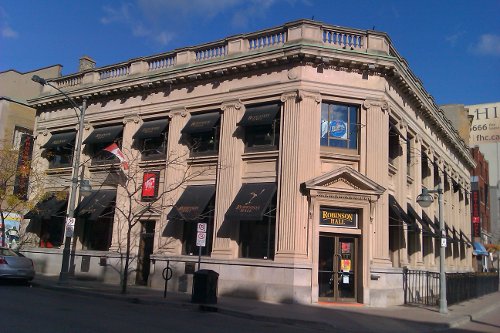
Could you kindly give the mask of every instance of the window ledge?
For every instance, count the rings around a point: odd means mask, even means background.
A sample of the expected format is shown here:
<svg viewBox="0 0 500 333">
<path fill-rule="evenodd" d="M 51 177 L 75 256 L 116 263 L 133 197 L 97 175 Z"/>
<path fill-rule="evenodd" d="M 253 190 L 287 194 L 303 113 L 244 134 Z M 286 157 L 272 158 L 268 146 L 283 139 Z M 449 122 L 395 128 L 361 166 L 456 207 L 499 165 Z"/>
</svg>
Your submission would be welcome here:
<svg viewBox="0 0 500 333">
<path fill-rule="evenodd" d="M 275 150 L 271 151 L 246 152 L 242 155 L 242 159 L 245 160 L 259 159 L 266 158 L 270 158 L 274 159 L 278 157 L 279 156 L 279 152 L 278 150 Z"/>
<path fill-rule="evenodd" d="M 211 155 L 207 156 L 190 156 L 187 160 L 188 164 L 208 163 L 217 163 L 218 159 L 218 155 Z"/>
<path fill-rule="evenodd" d="M 120 168 L 120 164 L 118 163 L 110 163 L 108 164 L 92 165 L 88 167 L 89 171 L 91 172 L 104 171 L 117 170 Z"/>
<path fill-rule="evenodd" d="M 337 152 L 333 152 L 322 150 L 321 149 L 320 156 L 323 159 L 339 159 L 344 160 L 359 161 L 361 160 L 360 156 L 357 152 L 352 154 L 349 154 Z"/>
<path fill-rule="evenodd" d="M 391 175 L 392 176 L 396 174 L 398 170 L 396 166 L 390 163 L 388 163 L 388 167 L 389 175 Z"/>
<path fill-rule="evenodd" d="M 47 175 L 62 174 L 67 174 L 72 172 L 72 167 L 61 167 L 59 168 L 55 168 L 47 169 L 46 172 Z"/>
<path fill-rule="evenodd" d="M 163 159 L 151 160 L 144 160 L 139 162 L 138 164 L 140 168 L 150 167 L 154 166 L 155 167 L 165 167 L 166 161 L 164 157 Z"/>
</svg>

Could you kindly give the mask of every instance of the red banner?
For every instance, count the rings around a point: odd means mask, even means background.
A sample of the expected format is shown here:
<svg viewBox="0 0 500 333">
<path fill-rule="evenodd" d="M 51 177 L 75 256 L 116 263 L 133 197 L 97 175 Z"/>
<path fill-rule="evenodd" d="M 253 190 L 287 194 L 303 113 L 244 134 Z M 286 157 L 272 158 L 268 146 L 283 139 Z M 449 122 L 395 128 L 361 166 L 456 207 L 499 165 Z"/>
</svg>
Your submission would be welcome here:
<svg viewBox="0 0 500 333">
<path fill-rule="evenodd" d="M 148 172 L 145 172 L 143 176 L 142 190 L 141 192 L 143 201 L 144 200 L 150 200 L 156 198 L 158 194 L 159 172 L 160 171 L 152 171 Z"/>
<path fill-rule="evenodd" d="M 472 212 L 471 216 L 473 229 L 473 237 L 480 237 L 480 206 L 480 202 L 479 191 L 475 190 L 471 191 L 472 201 Z"/>
</svg>

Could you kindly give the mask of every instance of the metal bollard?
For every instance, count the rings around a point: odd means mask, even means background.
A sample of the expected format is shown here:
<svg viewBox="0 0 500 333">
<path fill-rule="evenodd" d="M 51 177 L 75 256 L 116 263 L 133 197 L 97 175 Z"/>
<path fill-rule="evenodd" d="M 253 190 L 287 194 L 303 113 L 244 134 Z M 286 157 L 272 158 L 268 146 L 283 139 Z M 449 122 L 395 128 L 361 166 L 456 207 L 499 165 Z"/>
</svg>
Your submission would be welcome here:
<svg viewBox="0 0 500 333">
<path fill-rule="evenodd" d="M 164 292 L 163 296 L 166 298 L 167 289 L 168 281 L 169 280 L 172 278 L 173 272 L 172 270 L 169 266 L 169 259 L 167 262 L 167 267 L 163 270 L 162 275 L 162 276 L 165 281 Z"/>
</svg>

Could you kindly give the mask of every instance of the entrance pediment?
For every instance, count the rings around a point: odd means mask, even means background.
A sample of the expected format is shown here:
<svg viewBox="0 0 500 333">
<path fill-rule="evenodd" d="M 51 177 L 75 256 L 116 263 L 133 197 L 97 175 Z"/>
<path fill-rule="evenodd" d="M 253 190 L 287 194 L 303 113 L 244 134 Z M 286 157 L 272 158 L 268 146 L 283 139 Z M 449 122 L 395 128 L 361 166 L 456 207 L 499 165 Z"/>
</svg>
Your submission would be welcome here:
<svg viewBox="0 0 500 333">
<path fill-rule="evenodd" d="M 385 192 L 386 189 L 377 183 L 349 166 L 345 166 L 324 174 L 315 178 L 309 180 L 302 184 L 303 189 L 309 191 L 314 190 L 318 191 L 331 192 L 348 193 L 364 195 L 376 195 L 378 196 Z"/>
</svg>

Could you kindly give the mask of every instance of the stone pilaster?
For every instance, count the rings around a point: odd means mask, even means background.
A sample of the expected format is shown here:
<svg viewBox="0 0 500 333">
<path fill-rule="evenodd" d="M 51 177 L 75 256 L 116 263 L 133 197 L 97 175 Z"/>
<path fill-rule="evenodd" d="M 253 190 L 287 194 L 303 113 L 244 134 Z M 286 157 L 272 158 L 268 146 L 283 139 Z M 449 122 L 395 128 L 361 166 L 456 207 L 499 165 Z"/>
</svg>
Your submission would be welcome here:
<svg viewBox="0 0 500 333">
<path fill-rule="evenodd" d="M 387 189 L 388 186 L 388 169 L 389 137 L 388 132 L 389 124 L 388 105 L 386 101 L 382 100 L 365 100 L 363 106 L 366 111 L 366 130 L 367 134 L 366 139 L 366 175 L 371 179 Z M 377 205 L 371 231 L 373 239 L 372 246 L 372 256 L 371 260 L 375 263 L 381 265 L 390 265 L 389 250 L 389 229 L 388 194 L 384 193 L 380 198 Z"/>
<path fill-rule="evenodd" d="M 238 223 L 235 221 L 225 221 L 225 215 L 241 186 L 241 156 L 244 151 L 244 141 L 234 133 L 240 130 L 237 125 L 243 114 L 243 109 L 241 101 L 224 102 L 221 106 L 222 113 L 221 122 L 220 140 L 221 144 L 219 154 L 219 166 L 217 174 L 216 191 L 216 198 L 214 235 L 214 239 L 212 253 L 212 257 L 223 258 L 231 258 L 234 256 L 232 247 L 236 248 L 236 244 L 232 244 L 231 239 L 231 230 L 239 229 L 228 224 Z"/>
<path fill-rule="evenodd" d="M 305 259 L 309 258 L 308 240 L 311 236 L 308 221 L 308 206 L 307 197 L 300 192 L 300 184 L 316 175 L 314 173 L 317 168 L 318 159 L 310 156 L 319 156 L 320 122 L 320 111 L 318 107 L 321 100 L 320 94 L 301 91 L 297 91 L 283 94 L 281 98 L 283 104 L 281 118 L 281 135 L 279 168 L 278 209 L 276 257 L 276 261 L 293 261 L 299 259 Z"/>
<path fill-rule="evenodd" d="M 166 215 L 170 212 L 171 208 L 177 201 L 184 189 L 179 185 L 184 185 L 185 175 L 188 169 L 187 160 L 189 156 L 189 151 L 188 147 L 180 142 L 182 134 L 181 131 L 188 121 L 188 113 L 185 108 L 172 110 L 169 115 L 170 119 L 168 135 L 166 165 L 164 182 L 162 191 L 165 193 L 163 197 L 162 204 L 166 209 L 162 210 L 164 215 L 156 229 L 160 231 L 160 241 L 154 244 L 158 244 L 158 248 L 155 248 L 155 252 L 171 254 L 180 254 L 181 250 L 181 244 L 182 226 L 179 222 L 167 221 Z"/>
<path fill-rule="evenodd" d="M 119 173 L 123 172 L 123 183 L 117 184 L 116 203 L 116 207 L 114 215 L 112 242 L 110 247 L 110 251 L 118 251 L 124 253 L 126 250 L 126 238 L 128 226 L 128 222 L 126 218 L 129 214 L 129 212 L 134 210 L 137 198 L 129 198 L 129 195 L 135 192 L 139 170 L 138 163 L 140 159 L 140 153 L 132 148 L 134 133 L 140 128 L 140 118 L 137 114 L 133 116 L 128 116 L 123 119 L 124 128 L 123 129 L 121 150 L 129 164 L 129 170 L 117 171 Z M 138 237 L 132 237 L 132 242 L 138 241 Z M 134 230 L 131 231 L 133 235 L 140 231 Z M 136 244 L 131 244 L 133 249 Z M 134 249 L 130 251 L 134 254 Z"/>
</svg>

